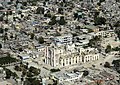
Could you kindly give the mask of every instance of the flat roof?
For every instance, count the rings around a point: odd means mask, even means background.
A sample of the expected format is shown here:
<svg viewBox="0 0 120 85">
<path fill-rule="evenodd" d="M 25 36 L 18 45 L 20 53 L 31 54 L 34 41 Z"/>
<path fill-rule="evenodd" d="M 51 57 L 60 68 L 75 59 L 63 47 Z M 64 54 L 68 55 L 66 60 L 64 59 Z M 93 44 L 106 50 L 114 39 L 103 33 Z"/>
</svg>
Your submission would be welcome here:
<svg viewBox="0 0 120 85">
<path fill-rule="evenodd" d="M 12 85 L 12 84 L 6 81 L 2 81 L 1 80 L 0 85 Z"/>
</svg>

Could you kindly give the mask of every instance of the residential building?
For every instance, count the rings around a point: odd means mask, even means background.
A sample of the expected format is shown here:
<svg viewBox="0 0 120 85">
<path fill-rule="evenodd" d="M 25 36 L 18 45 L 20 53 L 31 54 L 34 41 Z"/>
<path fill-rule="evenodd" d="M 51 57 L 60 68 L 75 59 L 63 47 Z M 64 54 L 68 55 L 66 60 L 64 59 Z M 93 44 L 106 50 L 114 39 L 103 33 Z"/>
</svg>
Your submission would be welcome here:
<svg viewBox="0 0 120 85">
<path fill-rule="evenodd" d="M 59 46 L 59 45 L 72 44 L 72 35 L 70 34 L 66 34 L 64 35 L 58 36 L 54 38 L 54 43 Z"/>
</svg>

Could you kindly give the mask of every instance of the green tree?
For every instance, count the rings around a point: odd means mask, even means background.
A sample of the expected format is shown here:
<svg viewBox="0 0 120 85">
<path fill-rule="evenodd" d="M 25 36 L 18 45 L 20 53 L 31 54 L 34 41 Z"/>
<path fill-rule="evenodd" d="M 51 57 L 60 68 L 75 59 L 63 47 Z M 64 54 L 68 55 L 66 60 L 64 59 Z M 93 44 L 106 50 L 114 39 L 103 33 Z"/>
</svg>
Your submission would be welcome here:
<svg viewBox="0 0 120 85">
<path fill-rule="evenodd" d="M 116 0 L 116 2 L 120 2 L 120 0 Z"/>
<path fill-rule="evenodd" d="M 45 15 L 44 13 L 44 17 L 46 17 L 51 18 L 51 14 L 50 13 L 46 13 Z"/>
<path fill-rule="evenodd" d="M 94 32 L 92 29 L 88 29 L 88 33 Z"/>
<path fill-rule="evenodd" d="M 28 71 L 27 73 L 27 77 L 33 77 L 34 76 L 32 72 Z"/>
<path fill-rule="evenodd" d="M 8 36 L 6 32 L 4 36 L 3 34 L 3 39 L 4 41 L 8 40 Z"/>
<path fill-rule="evenodd" d="M 12 74 L 13 78 L 18 78 L 18 74 L 17 76 L 16 72 L 13 72 Z"/>
<path fill-rule="evenodd" d="M 7 28 L 6 27 L 4 31 L 6 32 L 10 29 Z"/>
<path fill-rule="evenodd" d="M 115 51 L 120 51 L 120 47 L 116 47 L 111 50 Z"/>
<path fill-rule="evenodd" d="M 100 12 L 99 11 L 95 11 L 94 14 L 95 19 L 97 17 L 98 17 Z"/>
<path fill-rule="evenodd" d="M 6 79 L 10 79 L 11 75 L 11 71 L 7 69 L 6 70 Z"/>
<path fill-rule="evenodd" d="M 4 68 L 6 72 L 6 79 L 10 79 L 11 76 L 15 77 L 13 78 L 18 78 L 18 75 L 16 73 L 11 71 L 11 70 Z"/>
<path fill-rule="evenodd" d="M 2 44 L 0 42 L 0 50 L 2 48 Z"/>
<path fill-rule="evenodd" d="M 17 0 L 16 3 L 17 5 L 19 2 L 19 0 Z"/>
<path fill-rule="evenodd" d="M 60 71 L 59 67 L 58 69 L 50 69 L 51 72 L 56 72 Z"/>
<path fill-rule="evenodd" d="M 94 37 L 92 38 L 94 39 L 89 40 L 88 46 L 94 47 L 98 47 L 99 45 L 99 43 L 101 40 L 100 36 L 96 36 Z"/>
<path fill-rule="evenodd" d="M 23 48 L 19 47 L 21 48 L 17 49 L 21 52 L 23 51 Z"/>
<path fill-rule="evenodd" d="M 27 70 L 25 68 L 22 72 L 23 77 L 27 74 Z"/>
<path fill-rule="evenodd" d="M 8 15 L 12 15 L 12 12 L 10 8 L 8 8 L 8 12 L 7 13 Z"/>
<path fill-rule="evenodd" d="M 17 71 L 22 71 L 22 70 L 17 64 L 14 69 Z"/>
<path fill-rule="evenodd" d="M 56 16 L 54 16 L 50 19 L 52 20 L 47 24 L 51 25 L 55 25 L 57 23 L 56 18 Z"/>
<path fill-rule="evenodd" d="M 27 2 L 24 2 L 23 0 L 22 4 L 23 6 L 27 6 Z"/>
<path fill-rule="evenodd" d="M 117 29 L 116 27 L 115 32 L 117 35 L 120 41 L 120 29 L 118 27 Z"/>
<path fill-rule="evenodd" d="M 110 68 L 110 63 L 109 62 L 105 62 L 104 67 L 109 68 Z"/>
<path fill-rule="evenodd" d="M 58 13 L 63 14 L 63 8 L 58 8 Z"/>
<path fill-rule="evenodd" d="M 23 84 L 24 85 L 31 85 L 31 82 L 27 80 L 25 80 Z"/>
<path fill-rule="evenodd" d="M 14 62 L 17 62 L 18 60 L 9 56 L 8 57 L 8 53 L 6 57 L 1 57 L 0 60 L 0 65 L 7 64 Z"/>
<path fill-rule="evenodd" d="M 63 16 L 59 18 L 61 19 L 58 21 L 59 25 L 65 25 L 66 23 L 66 22 Z"/>
<path fill-rule="evenodd" d="M 35 75 L 36 75 L 40 74 L 40 70 L 32 66 L 29 68 L 29 72 L 31 72 Z"/>
<path fill-rule="evenodd" d="M 95 36 L 94 39 L 96 41 L 101 41 L 101 36 Z"/>
<path fill-rule="evenodd" d="M 64 3 L 66 3 L 66 0 L 63 0 Z"/>
<path fill-rule="evenodd" d="M 81 27 L 80 26 L 76 26 L 76 28 L 74 28 L 80 30 Z"/>
<path fill-rule="evenodd" d="M 53 80 L 54 84 L 53 82 L 53 85 L 58 85 L 58 83 L 59 85 L 58 80 Z"/>
<path fill-rule="evenodd" d="M 4 10 L 4 7 L 0 6 L 0 10 Z"/>
<path fill-rule="evenodd" d="M 104 2 L 106 0 L 99 0 L 100 3 Z"/>
<path fill-rule="evenodd" d="M 0 16 L 0 21 L 3 21 L 4 16 Z"/>
<path fill-rule="evenodd" d="M 34 33 L 31 33 L 30 35 L 30 39 L 34 39 L 34 35 L 35 37 Z"/>
<path fill-rule="evenodd" d="M 117 71 L 118 68 L 119 70 L 120 64 L 120 60 L 119 59 L 117 60 L 113 60 L 112 63 Z"/>
<path fill-rule="evenodd" d="M 38 1 L 40 0 L 28 0 L 28 1 L 32 6 L 36 6 L 37 2 Z"/>
<path fill-rule="evenodd" d="M 107 20 L 103 17 L 95 17 L 94 22 L 95 25 L 103 25 L 101 24 L 105 25 L 106 21 Z"/>
<path fill-rule="evenodd" d="M 3 28 L 0 28 L 0 33 L 4 33 L 4 32 Z"/>
<path fill-rule="evenodd" d="M 58 4 L 62 7 L 64 6 L 64 3 L 62 2 Z"/>
<path fill-rule="evenodd" d="M 44 38 L 41 36 L 40 38 L 39 36 L 38 42 L 41 44 L 45 43 L 44 42 Z"/>
<path fill-rule="evenodd" d="M 36 10 L 36 14 L 44 14 L 44 8 L 42 7 L 38 7 Z"/>
<path fill-rule="evenodd" d="M 78 17 L 78 13 L 74 13 L 74 19 L 77 19 Z"/>
<path fill-rule="evenodd" d="M 114 25 L 114 27 L 120 27 L 120 21 L 117 21 Z"/>
<path fill-rule="evenodd" d="M 112 50 L 111 45 L 107 45 L 106 49 L 105 50 L 106 53 L 110 52 Z"/>
<path fill-rule="evenodd" d="M 32 85 L 41 85 L 40 82 L 42 81 L 35 79 L 32 83 Z"/>
<path fill-rule="evenodd" d="M 83 72 L 83 76 L 87 76 L 89 73 L 89 71 L 85 70 Z"/>
</svg>

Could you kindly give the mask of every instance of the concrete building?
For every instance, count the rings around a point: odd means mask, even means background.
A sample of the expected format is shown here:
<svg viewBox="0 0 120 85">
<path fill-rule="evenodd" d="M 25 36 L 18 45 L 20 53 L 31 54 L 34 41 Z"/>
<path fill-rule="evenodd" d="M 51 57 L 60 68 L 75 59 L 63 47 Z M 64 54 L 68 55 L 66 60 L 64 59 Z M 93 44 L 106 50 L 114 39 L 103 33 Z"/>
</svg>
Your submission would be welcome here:
<svg viewBox="0 0 120 85">
<path fill-rule="evenodd" d="M 87 29 L 92 31 L 96 33 L 97 32 L 99 32 L 100 28 L 96 26 L 92 25 L 86 25 L 82 27 L 86 28 L 87 28 Z M 89 31 L 88 30 L 88 32 L 89 32 Z"/>
<path fill-rule="evenodd" d="M 41 56 L 45 57 L 46 53 L 46 46 L 35 46 L 36 50 L 37 48 L 37 53 L 38 51 L 41 55 Z"/>
<path fill-rule="evenodd" d="M 67 34 L 64 35 L 55 37 L 54 40 L 55 44 L 59 46 L 59 45 L 72 44 L 72 35 L 71 34 L 65 35 Z"/>
<path fill-rule="evenodd" d="M 47 55 L 45 57 L 45 63 L 50 65 L 54 67 L 62 67 L 70 65 L 72 65 L 80 63 L 84 63 L 89 61 L 98 60 L 99 58 L 99 53 L 97 53 L 97 49 L 93 48 L 85 48 L 87 49 L 81 48 L 79 49 L 75 48 L 74 44 L 73 46 L 69 46 L 69 45 L 67 46 L 60 47 L 58 48 L 52 47 L 48 47 L 46 51 L 47 51 L 46 53 Z"/>
<path fill-rule="evenodd" d="M 83 72 L 77 72 L 73 73 L 67 72 L 56 72 L 58 73 L 54 73 L 50 75 L 52 76 L 56 79 L 57 79 L 59 83 L 65 82 L 68 81 L 73 81 L 77 80 L 83 76 Z"/>
<path fill-rule="evenodd" d="M 117 37 L 113 30 L 109 30 L 107 31 L 100 31 L 96 33 L 97 36 L 101 36 L 102 38 L 107 37 Z"/>
<path fill-rule="evenodd" d="M 26 54 L 19 54 L 18 56 L 21 60 L 25 60 L 30 58 L 30 56 Z"/>
<path fill-rule="evenodd" d="M 6 73 L 2 67 L 0 67 L 0 80 L 4 78 L 5 78 L 6 74 Z M 0 85 L 1 85 L 1 84 L 0 83 Z"/>
<path fill-rule="evenodd" d="M 1 80 L 0 85 L 11 85 L 13 84 L 7 81 L 2 81 Z"/>
</svg>

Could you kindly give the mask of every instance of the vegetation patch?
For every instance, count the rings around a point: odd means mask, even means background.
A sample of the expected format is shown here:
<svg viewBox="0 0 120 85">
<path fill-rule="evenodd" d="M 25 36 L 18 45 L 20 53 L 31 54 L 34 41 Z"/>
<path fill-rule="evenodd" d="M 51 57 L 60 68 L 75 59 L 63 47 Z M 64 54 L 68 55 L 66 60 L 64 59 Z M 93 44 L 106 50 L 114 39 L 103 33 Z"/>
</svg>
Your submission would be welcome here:
<svg viewBox="0 0 120 85">
<path fill-rule="evenodd" d="M 4 57 L 0 58 L 0 65 L 8 64 L 19 61 L 15 58 L 10 57 L 6 56 L 8 57 Z"/>
<path fill-rule="evenodd" d="M 58 69 L 52 69 L 49 71 L 53 72 L 57 72 L 60 71 L 59 67 Z"/>
</svg>

